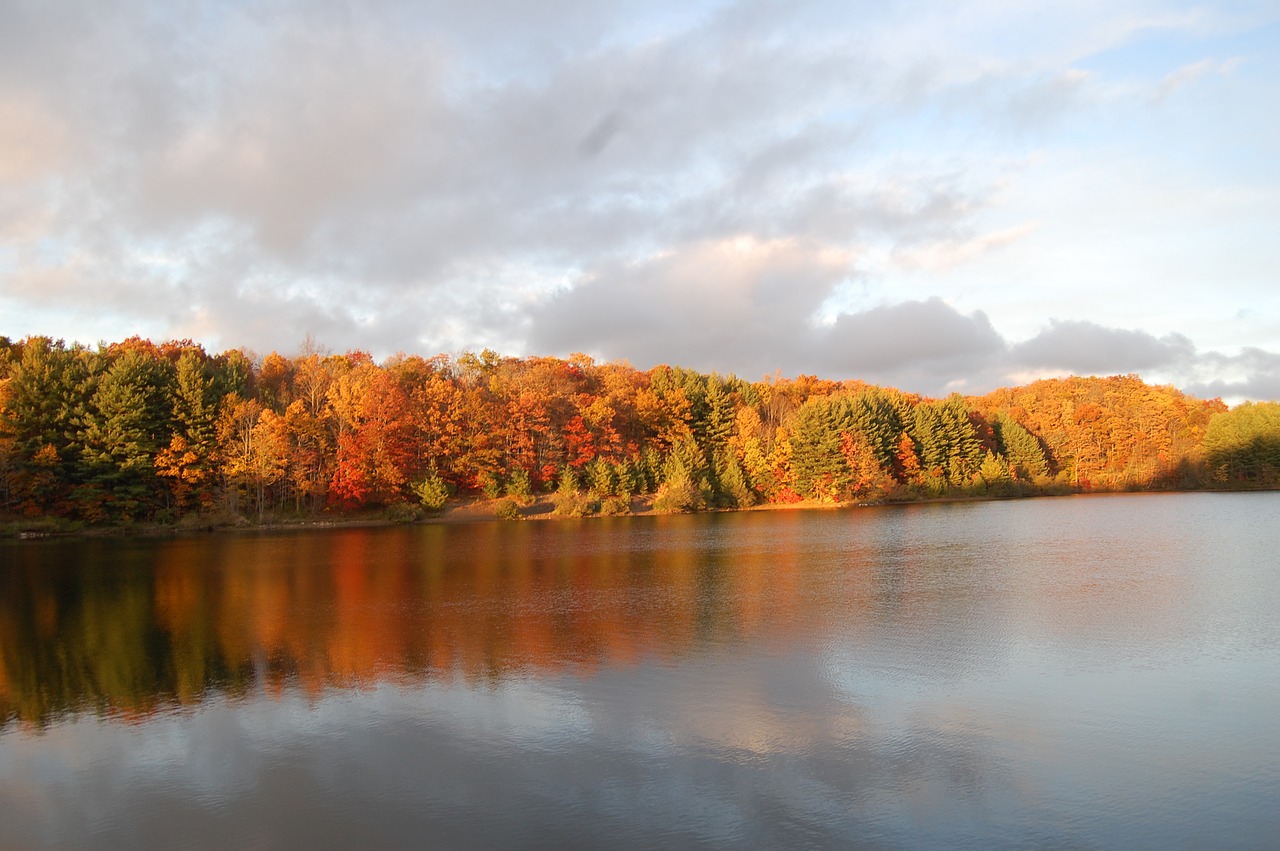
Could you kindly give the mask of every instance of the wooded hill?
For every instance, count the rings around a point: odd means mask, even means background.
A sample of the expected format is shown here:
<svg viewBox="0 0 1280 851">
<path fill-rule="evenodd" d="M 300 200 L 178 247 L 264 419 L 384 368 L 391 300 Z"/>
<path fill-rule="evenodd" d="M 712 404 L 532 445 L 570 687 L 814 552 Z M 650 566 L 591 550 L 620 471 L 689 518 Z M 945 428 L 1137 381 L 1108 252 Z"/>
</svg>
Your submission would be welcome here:
<svg viewBox="0 0 1280 851">
<path fill-rule="evenodd" d="M 597 364 L 587 356 L 510 358 L 488 352 L 427 358 L 398 355 L 378 365 L 366 352 L 256 357 L 239 349 L 211 355 L 189 340 L 156 344 L 138 337 L 93 349 L 37 336 L 16 342 L 0 336 L 0 514 L 104 522 L 174 522 L 189 516 L 283 517 L 384 508 L 405 519 L 439 508 L 450 494 L 505 497 L 497 511 L 510 514 L 541 492 L 555 492 L 561 513 L 625 512 L 633 494 L 653 494 L 657 510 L 678 511 L 805 500 L 862 502 L 956 495 L 1280 485 L 1280 403 L 1246 404 L 1235 409 L 1129 376 L 1046 380 L 977 397 L 928 398 L 860 382 L 778 377 L 754 382 L 665 365 L 641 372 L 624 363 Z"/>
</svg>

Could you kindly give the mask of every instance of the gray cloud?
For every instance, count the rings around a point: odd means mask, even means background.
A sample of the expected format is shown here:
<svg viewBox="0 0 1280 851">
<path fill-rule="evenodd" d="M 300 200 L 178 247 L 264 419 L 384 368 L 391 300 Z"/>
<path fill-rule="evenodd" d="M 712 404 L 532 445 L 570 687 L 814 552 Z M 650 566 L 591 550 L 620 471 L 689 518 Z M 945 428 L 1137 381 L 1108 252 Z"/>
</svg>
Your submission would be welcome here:
<svg viewBox="0 0 1280 851">
<path fill-rule="evenodd" d="M 1195 349 L 1191 341 L 1181 334 L 1170 334 L 1160 338 L 1144 331 L 1107 328 L 1088 321 L 1064 321 L 1052 320 L 1049 327 L 1033 338 L 1012 347 L 1012 356 L 1015 362 L 1026 368 L 1061 370 L 1082 374 L 1117 374 L 1178 367 L 1190 361 Z"/>
<path fill-rule="evenodd" d="M 1218 397 L 1229 400 L 1251 399 L 1256 400 L 1280 400 L 1280 354 L 1246 346 L 1238 355 L 1230 356 L 1211 351 L 1197 360 L 1196 377 L 1183 386 L 1186 391 L 1202 398 L 1213 398 Z"/>
<path fill-rule="evenodd" d="M 583 157 L 590 159 L 598 156 L 611 141 L 623 130 L 624 124 L 622 113 L 613 110 L 601 118 L 582 139 L 579 143 L 578 150 Z"/>
<path fill-rule="evenodd" d="M 840 315 L 821 342 L 816 358 L 835 374 L 939 394 L 950 386 L 961 390 L 976 381 L 981 382 L 1003 359 L 1007 344 L 981 311 L 966 316 L 936 297 L 927 300 L 880 306 L 859 313 Z"/>
<path fill-rule="evenodd" d="M 586 344 L 579 347 L 604 358 L 625 359 L 642 369 L 663 362 L 757 378 L 779 369 L 786 375 L 807 372 L 838 379 L 857 379 L 938 397 L 954 391 L 977 394 L 1026 381 L 1028 376 L 1144 374 L 1159 382 L 1170 382 L 1199 397 L 1280 399 L 1280 355 L 1252 347 L 1235 356 L 1200 351 L 1182 334 L 1162 336 L 1079 321 L 1055 322 L 1031 340 L 1011 344 L 980 310 L 967 315 L 938 298 L 903 301 L 840 314 L 828 325 L 813 321 L 819 307 L 856 269 L 851 257 L 821 257 L 797 243 L 745 244 L 702 244 L 683 256 L 663 256 L 643 265 L 600 271 L 592 279 L 548 299 L 521 317 L 534 350 L 568 353 L 567 340 Z M 1205 381 L 1205 376 L 1234 376 Z"/>
<path fill-rule="evenodd" d="M 548 299 L 530 312 L 528 338 L 533 350 L 563 350 L 568 340 L 606 356 L 630 359 L 635 364 L 677 363 L 702 364 L 702 368 L 757 376 L 800 361 L 796 351 L 811 332 L 806 322 L 852 268 L 851 256 L 791 240 L 765 242 L 743 239 L 695 243 L 637 264 L 610 264 L 598 269 L 572 289 Z"/>
<path fill-rule="evenodd" d="M 813 245 L 789 241 L 762 243 L 743 239 L 694 245 L 681 254 L 658 256 L 646 263 L 601 269 L 573 288 L 546 300 L 525 316 L 532 349 L 565 353 L 567 340 L 603 357 L 625 359 L 642 368 L 665 362 L 758 378 L 779 369 L 788 375 L 806 371 L 837 378 L 855 378 L 939 394 L 987 382 L 993 388 L 1006 364 L 1007 345 L 982 312 L 966 316 L 937 298 L 877 306 L 861 312 L 840 314 L 829 326 L 814 321 L 821 306 L 855 271 L 854 257 L 816 250 Z"/>
</svg>

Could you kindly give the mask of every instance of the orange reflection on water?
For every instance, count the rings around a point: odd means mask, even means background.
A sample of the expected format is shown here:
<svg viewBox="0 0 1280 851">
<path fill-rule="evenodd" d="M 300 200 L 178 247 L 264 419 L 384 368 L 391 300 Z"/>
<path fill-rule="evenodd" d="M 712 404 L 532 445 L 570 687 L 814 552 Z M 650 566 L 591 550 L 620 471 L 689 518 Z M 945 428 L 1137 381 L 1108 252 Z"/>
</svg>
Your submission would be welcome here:
<svg viewBox="0 0 1280 851">
<path fill-rule="evenodd" d="M 328 687 L 367 687 L 379 681 L 459 677 L 472 682 L 561 671 L 584 676 L 606 667 L 673 659 L 699 645 L 713 645 L 744 633 L 765 633 L 784 641 L 822 622 L 812 600 L 802 600 L 801 561 L 788 544 L 784 523 L 767 549 L 734 548 L 732 554 L 703 551 L 685 540 L 698 529 L 685 518 L 660 518 L 645 547 L 614 546 L 627 538 L 628 520 L 575 524 L 487 524 L 458 528 L 364 529 L 269 536 L 254 535 L 160 541 L 123 569 L 102 552 L 81 559 L 86 543 L 65 542 L 51 561 L 33 557 L 4 578 L 8 589 L 0 608 L 0 712 L 37 724 L 67 711 L 148 712 L 164 706 L 196 704 L 210 691 L 279 693 L 296 686 L 314 694 Z"/>
<path fill-rule="evenodd" d="M 802 646 L 811 652 L 836 638 L 862 659 L 893 633 L 896 665 L 928 664 L 958 670 L 1001 650 L 999 634 L 1007 630 L 1108 637 L 1161 636 L 1182 595 L 1176 573 L 1138 568 L 1139 550 L 1070 548 L 1061 559 L 1028 560 L 1036 539 L 967 527 L 968 514 L 936 507 L 823 513 L 603 519 L 590 521 L 336 530 L 151 541 L 69 541 L 5 550 L 13 565 L 0 573 L 0 719 L 42 724 L 67 712 L 143 713 L 199 703 L 209 694 L 276 693 L 439 679 L 483 682 L 556 673 L 586 676 L 604 669 L 749 647 L 751 653 L 781 653 Z M 1119 559 L 1098 568 L 1111 550 Z"/>
</svg>

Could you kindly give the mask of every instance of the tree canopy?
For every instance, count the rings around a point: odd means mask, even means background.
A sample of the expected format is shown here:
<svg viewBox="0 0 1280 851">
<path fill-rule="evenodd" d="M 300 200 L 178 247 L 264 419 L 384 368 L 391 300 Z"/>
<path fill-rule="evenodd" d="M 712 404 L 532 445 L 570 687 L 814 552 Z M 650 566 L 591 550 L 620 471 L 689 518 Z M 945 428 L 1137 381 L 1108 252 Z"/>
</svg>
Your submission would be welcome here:
<svg viewBox="0 0 1280 851">
<path fill-rule="evenodd" d="M 400 506 L 435 510 L 449 494 L 506 497 L 521 505 L 572 478 L 576 490 L 614 511 L 633 494 L 650 494 L 670 511 L 794 501 L 869 501 L 967 493 L 1021 494 L 1057 490 L 1180 488 L 1199 486 L 1274 487 L 1280 483 L 1280 406 L 1268 402 L 1234 409 L 1128 376 L 1045 380 L 976 397 L 930 399 L 854 381 L 773 377 L 757 382 L 663 365 L 645 371 L 585 357 L 504 357 L 492 351 L 426 358 L 401 354 L 378 364 L 365 352 L 257 356 L 239 349 L 212 355 L 191 341 L 152 342 L 135 338 L 93 349 L 43 337 L 0 341 L 0 514 L 63 517 L 89 522 L 171 522 L 189 514 L 225 512 L 253 519 Z"/>
</svg>

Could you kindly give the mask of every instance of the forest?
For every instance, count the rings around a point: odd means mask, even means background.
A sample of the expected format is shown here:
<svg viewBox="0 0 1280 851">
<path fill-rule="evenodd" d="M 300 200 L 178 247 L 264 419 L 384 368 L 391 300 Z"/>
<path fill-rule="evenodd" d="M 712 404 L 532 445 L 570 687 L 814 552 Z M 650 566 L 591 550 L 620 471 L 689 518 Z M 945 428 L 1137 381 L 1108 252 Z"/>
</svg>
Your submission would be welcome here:
<svg viewBox="0 0 1280 851">
<path fill-rule="evenodd" d="M 400 354 L 378 363 L 364 351 L 256 355 L 240 349 L 211 354 L 190 340 L 155 343 L 138 337 L 93 348 L 38 336 L 15 341 L 0 336 L 0 513 L 14 529 L 36 519 L 86 525 L 253 523 L 346 514 L 412 521 L 462 500 L 490 501 L 496 517 L 519 517 L 544 494 L 559 515 L 625 514 L 638 504 L 663 513 L 798 502 L 863 503 L 948 497 L 1158 489 L 1273 488 L 1280 485 L 1280 403 L 1226 405 L 1127 376 L 1051 379 L 977 396 L 934 399 L 862 382 L 776 376 L 756 381 L 663 365 L 647 370 L 586 357 L 503 357 L 491 351 L 429 357 Z"/>
</svg>

